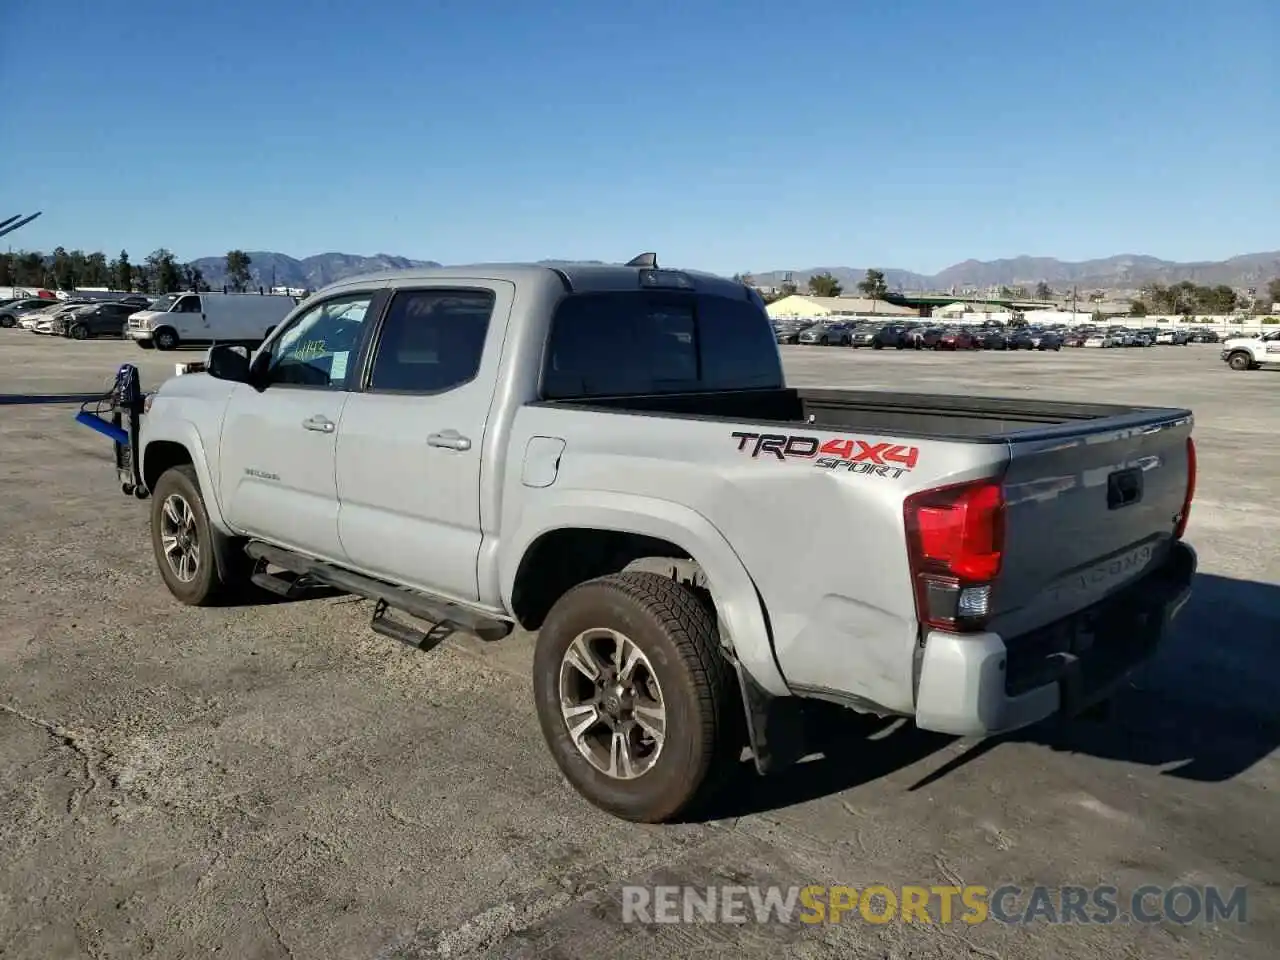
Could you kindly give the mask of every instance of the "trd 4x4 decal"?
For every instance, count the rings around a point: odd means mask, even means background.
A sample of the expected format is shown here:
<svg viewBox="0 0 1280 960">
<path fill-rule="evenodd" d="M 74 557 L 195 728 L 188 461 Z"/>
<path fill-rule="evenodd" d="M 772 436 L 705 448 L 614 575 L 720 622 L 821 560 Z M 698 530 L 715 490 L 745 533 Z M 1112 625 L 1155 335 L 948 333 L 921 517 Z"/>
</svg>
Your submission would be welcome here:
<svg viewBox="0 0 1280 960">
<path fill-rule="evenodd" d="M 739 442 L 737 449 L 757 459 L 764 455 L 781 461 L 794 460 L 812 460 L 817 467 L 830 470 L 839 470 L 897 478 L 917 466 L 919 451 L 917 447 L 885 442 L 875 443 L 859 439 L 839 438 L 825 440 L 812 436 L 734 432 L 730 435 Z"/>
</svg>

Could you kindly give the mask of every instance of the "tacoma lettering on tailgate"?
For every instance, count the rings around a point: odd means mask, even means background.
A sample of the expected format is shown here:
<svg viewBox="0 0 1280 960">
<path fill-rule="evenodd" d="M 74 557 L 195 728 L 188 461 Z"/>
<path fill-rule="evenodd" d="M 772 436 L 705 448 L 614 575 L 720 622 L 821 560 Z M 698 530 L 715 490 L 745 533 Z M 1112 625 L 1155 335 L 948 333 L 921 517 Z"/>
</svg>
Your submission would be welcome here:
<svg viewBox="0 0 1280 960">
<path fill-rule="evenodd" d="M 818 437 L 804 435 L 760 434 L 734 431 L 731 436 L 738 441 L 738 450 L 747 453 L 755 460 L 765 454 L 784 462 L 793 459 L 812 460 L 818 468 L 897 478 L 917 466 L 919 452 L 917 447 L 885 442 L 875 443 L 860 439 L 836 438 L 824 441 Z"/>
</svg>

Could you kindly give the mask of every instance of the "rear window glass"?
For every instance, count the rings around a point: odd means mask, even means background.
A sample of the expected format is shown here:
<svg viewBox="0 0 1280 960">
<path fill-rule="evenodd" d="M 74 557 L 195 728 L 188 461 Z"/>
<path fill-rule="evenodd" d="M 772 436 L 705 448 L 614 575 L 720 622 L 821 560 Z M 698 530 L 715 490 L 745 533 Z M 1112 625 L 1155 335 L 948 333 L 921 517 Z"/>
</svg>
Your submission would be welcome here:
<svg viewBox="0 0 1280 960">
<path fill-rule="evenodd" d="M 543 379 L 543 397 L 553 399 L 739 389 L 781 388 L 784 382 L 773 329 L 763 311 L 749 301 L 711 295 L 637 291 L 569 295 L 562 301 L 553 318 Z"/>
</svg>

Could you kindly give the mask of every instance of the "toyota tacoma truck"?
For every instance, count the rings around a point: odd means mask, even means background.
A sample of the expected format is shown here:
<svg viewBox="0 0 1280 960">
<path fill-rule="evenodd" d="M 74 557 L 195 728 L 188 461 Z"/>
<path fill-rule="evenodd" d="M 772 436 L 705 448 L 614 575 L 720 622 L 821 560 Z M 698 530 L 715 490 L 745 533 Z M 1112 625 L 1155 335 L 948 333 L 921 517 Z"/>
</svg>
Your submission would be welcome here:
<svg viewBox="0 0 1280 960">
<path fill-rule="evenodd" d="M 296 307 L 259 349 L 214 345 L 196 372 L 172 378 L 137 403 L 138 424 L 118 450 L 126 491 L 151 500 L 151 538 L 161 578 L 179 602 L 204 606 L 253 588 L 291 595 L 316 584 L 369 598 L 376 631 L 426 650 L 451 629 L 498 641 L 517 627 L 537 632 L 531 691 L 548 749 L 570 783 L 592 803 L 623 818 L 654 823 L 692 814 L 750 749 L 760 773 L 779 771 L 806 755 L 799 718 L 814 699 L 862 712 L 910 717 L 922 729 L 979 738 L 1080 710 L 1101 698 L 1156 649 L 1189 594 L 1197 558 L 1184 539 L 1196 479 L 1191 414 L 1188 410 L 789 386 L 762 299 L 745 285 L 704 273 L 660 268 L 648 253 L 624 265 L 506 265 L 421 269 L 337 282 Z"/>
</svg>

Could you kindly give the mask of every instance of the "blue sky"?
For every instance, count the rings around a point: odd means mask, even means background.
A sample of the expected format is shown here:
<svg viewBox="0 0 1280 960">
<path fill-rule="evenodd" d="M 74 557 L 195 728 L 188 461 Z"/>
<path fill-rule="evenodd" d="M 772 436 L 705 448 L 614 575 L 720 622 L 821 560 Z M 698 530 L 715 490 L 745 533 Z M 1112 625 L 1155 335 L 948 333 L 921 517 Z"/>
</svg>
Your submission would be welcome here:
<svg viewBox="0 0 1280 960">
<path fill-rule="evenodd" d="M 829 265 L 892 266 L 931 272 L 958 261 L 1032 254 L 1077 259 L 1134 251 L 1174 259 L 1211 259 L 1280 247 L 1280 4 L 1273 0 L 901 0 L 897 3 L 728 0 L 530 3 L 490 0 L 227 0 L 213 5 L 148 0 L 7 0 L 0 73 L 0 217 L 42 209 L 44 217 L 0 242 L 26 248 L 128 249 L 135 259 L 162 245 L 186 259 L 240 247 L 292 254 L 385 252 L 451 262 L 555 257 L 618 260 L 654 248 L 663 262 L 726 272 Z"/>
</svg>

